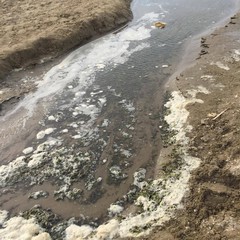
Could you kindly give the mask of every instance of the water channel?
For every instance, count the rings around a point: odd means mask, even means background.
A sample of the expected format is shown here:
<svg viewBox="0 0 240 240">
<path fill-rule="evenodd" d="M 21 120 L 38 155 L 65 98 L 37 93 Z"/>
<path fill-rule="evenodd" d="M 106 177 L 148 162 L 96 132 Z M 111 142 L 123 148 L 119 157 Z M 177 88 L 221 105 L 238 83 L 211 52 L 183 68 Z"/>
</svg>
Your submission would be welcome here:
<svg viewBox="0 0 240 240">
<path fill-rule="evenodd" d="M 161 148 L 160 123 L 164 89 L 164 85 L 171 75 L 175 72 L 180 61 L 187 43 L 191 42 L 193 37 L 217 26 L 219 22 L 233 14 L 236 9 L 236 1 L 232 0 L 204 0 L 200 1 L 192 0 L 133 0 L 132 7 L 134 18 L 122 31 L 104 36 L 77 49 L 68 55 L 65 59 L 45 73 L 43 78 L 30 79 L 38 82 L 37 90 L 24 98 L 10 111 L 0 118 L 0 161 L 7 165 L 0 167 L 0 208 L 7 210 L 12 214 L 27 210 L 39 203 L 44 208 L 50 208 L 55 213 L 65 219 L 84 216 L 101 222 L 108 218 L 110 204 L 117 203 L 126 208 L 131 200 L 126 201 L 129 191 L 136 191 L 133 184 L 135 172 L 141 170 L 145 178 L 153 178 L 155 163 Z M 163 29 L 154 28 L 155 21 L 163 21 L 168 25 Z M 29 80 L 29 76 L 25 76 L 25 81 Z"/>
</svg>

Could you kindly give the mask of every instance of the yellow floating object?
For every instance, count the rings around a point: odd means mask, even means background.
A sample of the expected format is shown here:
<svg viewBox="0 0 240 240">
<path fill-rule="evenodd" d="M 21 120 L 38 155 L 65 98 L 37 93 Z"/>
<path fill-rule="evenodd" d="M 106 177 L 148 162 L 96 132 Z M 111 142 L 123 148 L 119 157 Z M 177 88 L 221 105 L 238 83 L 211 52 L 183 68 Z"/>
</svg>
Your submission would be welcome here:
<svg viewBox="0 0 240 240">
<path fill-rule="evenodd" d="M 165 28 L 166 24 L 167 23 L 161 22 L 160 21 L 155 23 L 154 22 L 154 26 L 158 28 L 162 28 L 161 29 Z"/>
</svg>

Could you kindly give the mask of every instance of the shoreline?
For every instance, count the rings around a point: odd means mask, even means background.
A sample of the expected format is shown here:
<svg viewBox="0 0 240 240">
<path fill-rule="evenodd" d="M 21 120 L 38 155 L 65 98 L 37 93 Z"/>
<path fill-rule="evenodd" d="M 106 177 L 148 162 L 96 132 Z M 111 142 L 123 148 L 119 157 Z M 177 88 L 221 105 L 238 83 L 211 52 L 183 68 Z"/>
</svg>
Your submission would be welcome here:
<svg viewBox="0 0 240 240">
<path fill-rule="evenodd" d="M 192 156 L 200 159 L 200 165 L 191 174 L 188 191 L 182 201 L 182 207 L 177 210 L 177 214 L 163 226 L 154 230 L 150 239 L 169 239 L 173 240 L 178 239 L 237 239 L 240 233 L 238 225 L 240 221 L 239 210 L 239 159 L 238 150 L 239 134 L 237 130 L 239 126 L 237 119 L 239 119 L 238 102 L 239 94 L 238 72 L 240 57 L 240 53 L 238 45 L 240 33 L 238 31 L 237 27 L 240 23 L 240 14 L 238 13 L 229 19 L 230 21 L 210 34 L 201 38 L 200 55 L 193 65 L 178 73 L 170 80 L 166 88 L 172 95 L 169 101 L 177 101 L 176 94 L 182 97 L 178 107 L 182 109 L 182 114 L 189 114 L 186 125 L 182 126 L 181 131 L 186 131 L 189 142 L 188 151 Z M 173 167 L 174 160 L 170 158 L 169 162 L 162 164 L 169 164 Z M 191 126 L 190 131 L 188 126 Z"/>
<path fill-rule="evenodd" d="M 0 79 L 2 83 L 4 77 L 14 69 L 24 68 L 48 61 L 61 55 L 77 47 L 86 43 L 92 39 L 101 36 L 122 26 L 132 19 L 132 14 L 130 8 L 131 0 L 117 0 L 110 4 L 108 2 L 104 3 L 99 8 L 93 7 L 98 3 L 94 0 L 90 2 L 86 2 L 78 3 L 78 1 L 74 1 L 73 6 L 68 8 L 57 1 L 49 3 L 45 2 L 38 3 L 34 2 L 21 2 L 21 6 L 4 3 L 1 14 L 3 18 L 0 35 L 2 35 L 0 53 Z M 50 16 L 49 22 L 45 20 L 46 10 Z M 20 38 L 27 38 L 23 44 L 18 43 Z M 8 12 L 14 12 L 16 16 L 9 16 Z M 87 9 L 87 12 L 81 12 L 81 9 Z M 29 20 L 29 11 L 32 14 Z M 56 11 L 55 7 L 60 8 Z M 10 42 L 6 41 L 11 38 Z"/>
<path fill-rule="evenodd" d="M 166 82 L 165 87 L 164 85 L 165 90 L 171 91 L 176 90 L 174 86 L 175 81 L 182 73 L 183 72 L 192 67 L 196 64 L 196 61 L 200 55 L 201 47 L 201 38 L 204 37 L 211 35 L 212 33 L 221 28 L 228 23 L 232 16 L 236 15 L 239 12 L 240 8 L 240 2 L 236 2 L 235 4 L 235 8 L 224 18 L 218 22 L 209 29 L 207 29 L 202 32 L 198 34 L 193 36 L 192 38 L 187 41 L 183 47 L 183 51 L 181 59 L 179 63 L 176 67 L 176 69 Z"/>
</svg>

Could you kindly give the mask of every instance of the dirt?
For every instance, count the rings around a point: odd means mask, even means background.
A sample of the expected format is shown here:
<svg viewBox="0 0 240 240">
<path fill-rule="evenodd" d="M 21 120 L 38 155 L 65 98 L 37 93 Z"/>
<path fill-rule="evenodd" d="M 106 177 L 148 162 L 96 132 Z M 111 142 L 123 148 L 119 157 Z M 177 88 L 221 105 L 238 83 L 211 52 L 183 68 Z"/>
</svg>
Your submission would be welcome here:
<svg viewBox="0 0 240 240">
<path fill-rule="evenodd" d="M 240 239 L 240 190 L 240 138 L 239 134 L 240 128 L 240 113 L 239 108 L 240 98 L 239 94 L 240 90 L 239 73 L 240 69 L 239 48 L 239 39 L 240 35 L 238 27 L 240 23 L 240 14 L 236 14 L 224 27 L 218 29 L 210 35 L 201 39 L 201 49 L 198 57 L 195 62 L 194 66 L 187 69 L 171 82 L 169 90 L 179 90 L 185 98 L 189 97 L 189 90 L 195 89 L 199 86 L 205 87 L 210 93 L 208 94 L 198 93 L 197 98 L 203 100 L 203 103 L 196 103 L 186 106 L 190 114 L 188 120 L 193 127 L 193 129 L 189 135 L 190 139 L 190 154 L 201 159 L 201 164 L 192 174 L 188 193 L 182 202 L 183 208 L 178 211 L 176 217 L 160 228 L 155 229 L 151 236 L 144 239 L 150 239 L 173 240 L 177 239 L 192 240 L 204 240 L 208 239 L 215 240 L 235 240 Z"/>
<path fill-rule="evenodd" d="M 18 1 L 0 0 L 0 13 L 1 17 L 0 28 L 0 81 L 10 71 L 17 68 L 22 68 L 48 60 L 54 56 L 58 56 L 75 47 L 84 43 L 94 37 L 101 35 L 122 25 L 129 21 L 132 16 L 130 9 L 130 0 L 115 0 L 113 1 L 103 0 L 100 5 L 98 0 L 74 0 L 70 3 L 58 0 L 48 1 L 24 0 Z"/>
</svg>

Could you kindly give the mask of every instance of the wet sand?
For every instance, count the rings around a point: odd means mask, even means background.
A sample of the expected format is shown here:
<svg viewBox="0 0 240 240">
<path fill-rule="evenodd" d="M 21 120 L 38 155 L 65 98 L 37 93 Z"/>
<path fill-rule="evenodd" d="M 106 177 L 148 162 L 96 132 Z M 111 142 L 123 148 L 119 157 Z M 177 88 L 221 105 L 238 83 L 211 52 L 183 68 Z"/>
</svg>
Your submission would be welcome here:
<svg viewBox="0 0 240 240">
<path fill-rule="evenodd" d="M 239 131 L 239 113 L 238 109 L 239 101 L 239 66 L 240 58 L 239 43 L 240 35 L 238 27 L 240 23 L 240 15 L 236 14 L 224 26 L 215 31 L 211 34 L 201 38 L 201 48 L 198 56 L 193 66 L 187 69 L 175 78 L 170 80 L 167 90 L 176 91 L 183 97 L 184 101 L 190 101 L 192 97 L 196 94 L 197 101 L 186 105 L 186 109 L 189 111 L 188 124 L 192 125 L 192 130 L 188 134 L 190 142 L 188 151 L 191 155 L 200 159 L 200 165 L 192 174 L 188 191 L 182 202 L 184 208 L 177 211 L 176 216 L 161 228 L 156 228 L 149 239 L 215 239 L 238 239 L 240 235 L 239 222 L 240 222 L 239 209 Z"/>
</svg>

